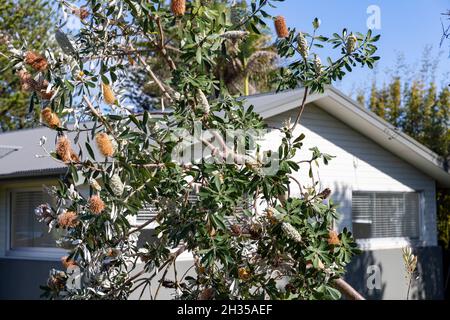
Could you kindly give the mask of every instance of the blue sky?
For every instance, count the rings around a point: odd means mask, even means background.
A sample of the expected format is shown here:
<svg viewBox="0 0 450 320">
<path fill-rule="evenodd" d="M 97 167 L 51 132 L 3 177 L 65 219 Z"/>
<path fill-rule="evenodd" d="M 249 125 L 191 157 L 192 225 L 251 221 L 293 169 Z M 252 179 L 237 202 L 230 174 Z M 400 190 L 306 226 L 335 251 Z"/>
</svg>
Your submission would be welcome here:
<svg viewBox="0 0 450 320">
<path fill-rule="evenodd" d="M 311 21 L 317 16 L 321 21 L 320 33 L 327 36 L 346 27 L 352 31 L 367 32 L 367 21 L 370 16 L 367 12 L 368 6 L 375 5 L 379 7 L 381 27 L 379 30 L 373 30 L 375 34 L 381 34 L 381 38 L 378 43 L 378 54 L 381 58 L 375 72 L 367 68 L 357 69 L 346 77 L 341 83 L 335 85 L 348 94 L 354 95 L 358 89 L 363 89 L 369 87 L 375 75 L 378 83 L 382 84 L 389 77 L 387 69 L 394 67 L 398 54 L 403 52 L 406 63 L 419 67 L 424 47 L 432 44 L 434 48 L 432 55 L 437 56 L 440 50 L 442 53 L 436 73 L 438 85 L 446 80 L 445 73 L 450 72 L 450 59 L 449 54 L 450 40 L 439 47 L 442 33 L 441 20 L 441 13 L 450 10 L 450 1 L 446 0 L 286 0 L 277 4 L 277 8 L 267 10 L 271 15 L 284 15 L 289 26 L 294 27 L 298 30 L 312 31 Z M 324 56 L 322 61 L 326 61 Z"/>
</svg>

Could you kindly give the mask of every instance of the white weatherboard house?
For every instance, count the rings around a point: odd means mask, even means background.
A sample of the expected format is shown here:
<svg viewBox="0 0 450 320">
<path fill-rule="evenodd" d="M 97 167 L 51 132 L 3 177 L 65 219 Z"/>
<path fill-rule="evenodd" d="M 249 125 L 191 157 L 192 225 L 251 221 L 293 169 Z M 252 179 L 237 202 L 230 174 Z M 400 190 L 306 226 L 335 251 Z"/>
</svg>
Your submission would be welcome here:
<svg viewBox="0 0 450 320">
<path fill-rule="evenodd" d="M 339 205 L 342 217 L 337 227 L 341 229 L 346 227 L 352 230 L 363 252 L 349 264 L 346 280 L 369 299 L 405 299 L 407 287 L 401 249 L 407 245 L 412 246 L 419 259 L 418 267 L 419 279 L 413 283 L 411 298 L 418 299 L 442 298 L 442 262 L 441 251 L 437 244 L 436 209 L 436 188 L 450 188 L 450 174 L 436 154 L 387 123 L 334 88 L 328 87 L 323 94 L 313 94 L 308 97 L 305 111 L 296 132 L 306 134 L 305 145 L 299 159 L 308 159 L 310 147 L 317 146 L 322 152 L 337 156 L 326 166 L 320 165 L 318 179 L 322 188 L 329 187 L 332 191 L 332 200 Z M 38 142 L 41 136 L 47 136 L 50 142 L 56 134 L 45 127 L 0 134 L 0 298 L 39 298 L 40 292 L 39 285 L 45 283 L 50 267 L 60 268 L 59 258 L 65 253 L 55 247 L 54 239 L 48 234 L 45 226 L 36 221 L 33 208 L 46 200 L 41 186 L 55 183 L 66 171 L 65 167 L 47 158 L 36 158 L 35 154 L 43 154 Z M 269 125 L 279 127 L 288 118 L 295 119 L 303 93 L 303 88 L 276 94 L 265 94 L 248 97 L 248 103 L 253 104 Z M 269 136 L 265 146 L 278 148 L 277 135 Z M 180 257 L 183 268 L 188 268 L 192 263 L 188 255 Z M 303 182 L 304 171 L 297 179 Z M 170 297 L 167 292 L 163 297 Z"/>
</svg>

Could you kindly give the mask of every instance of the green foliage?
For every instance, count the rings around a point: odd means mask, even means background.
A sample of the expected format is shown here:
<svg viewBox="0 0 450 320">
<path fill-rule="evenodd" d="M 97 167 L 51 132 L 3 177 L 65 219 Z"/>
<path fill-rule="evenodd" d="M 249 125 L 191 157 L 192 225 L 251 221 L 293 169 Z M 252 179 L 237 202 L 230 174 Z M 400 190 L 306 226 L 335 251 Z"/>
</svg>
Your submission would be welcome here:
<svg viewBox="0 0 450 320">
<path fill-rule="evenodd" d="M 48 32 L 52 30 L 53 26 L 51 15 L 51 6 L 48 1 L 40 0 L 33 1 L 23 0 L 2 0 L 0 3 L 0 65 L 2 69 L 6 67 L 6 70 L 2 70 L 0 84 L 0 131 L 12 130 L 36 125 L 36 117 L 28 116 L 30 95 L 20 90 L 20 83 L 17 77 L 9 67 L 10 60 L 8 58 L 8 43 L 11 42 L 14 46 L 25 47 L 29 50 L 35 50 L 42 53 L 48 46 Z"/>
<path fill-rule="evenodd" d="M 342 276 L 352 256 L 358 252 L 351 234 L 345 229 L 337 235 L 333 229 L 338 213 L 329 198 L 330 190 L 320 190 L 312 169 L 333 159 L 315 147 L 310 149 L 310 160 L 299 160 L 305 137 L 288 124 L 275 131 L 282 142 L 266 151 L 255 137 L 242 135 L 247 151 L 240 153 L 234 142 L 231 147 L 221 142 L 229 133 L 267 128 L 263 119 L 241 99 L 230 94 L 215 71 L 227 54 L 224 50 L 230 33 L 250 28 L 257 34 L 264 26 L 263 17 L 270 17 L 262 8 L 277 1 L 255 0 L 236 22 L 228 19 L 228 6 L 210 6 L 210 1 L 188 1 L 185 15 L 174 17 L 165 1 L 116 1 L 113 5 L 106 1 L 91 0 L 88 7 L 89 17 L 84 20 L 80 32 L 72 39 L 61 33 L 56 36 L 61 48 L 48 57 L 49 69 L 45 74 L 55 92 L 50 103 L 39 100 L 40 107 L 50 106 L 59 117 L 66 115 L 60 127 L 55 128 L 59 137 L 72 130 L 76 136 L 85 135 L 89 143 L 80 146 L 79 158 L 68 161 L 68 176 L 58 187 L 49 190 L 57 199 L 57 206 L 40 212 L 40 217 L 52 228 L 65 228 L 67 232 L 57 243 L 70 250 L 70 258 L 82 271 L 81 287 L 69 288 L 67 270 L 52 271 L 44 294 L 51 298 L 84 299 L 126 299 L 134 290 L 142 293 L 150 286 L 173 288 L 178 299 L 214 298 L 219 299 L 340 299 L 340 293 L 334 286 L 334 280 Z M 357 64 L 372 66 L 376 47 L 372 44 L 379 38 L 357 33 L 355 43 L 346 30 L 329 38 L 315 35 L 320 23 L 315 19 L 313 35 L 305 34 L 316 47 L 326 42 L 337 49 L 341 57 L 320 68 L 314 54 L 297 59 L 296 31 L 291 30 L 288 39 L 279 39 L 276 44 L 281 57 L 295 59 L 282 73 L 279 89 L 306 85 L 305 95 L 319 91 L 336 79 L 340 79 Z M 120 86 L 132 63 L 146 71 L 159 88 L 161 96 L 170 106 L 172 112 L 154 117 L 146 111 L 141 115 L 130 114 L 125 107 Z M 178 162 L 175 157 L 189 135 L 208 149 L 201 161 Z M 186 250 L 194 256 L 193 277 L 176 274 L 173 282 L 165 278 L 168 268 L 176 266 L 177 257 Z M 152 71 L 155 66 L 146 60 L 136 48 L 143 41 L 147 41 L 170 76 L 162 80 Z M 142 227 L 157 221 L 156 236 L 144 244 L 137 242 Z M 142 225 L 132 222 L 138 212 L 148 206 L 155 208 L 156 216 Z M 57 162 L 65 159 L 60 155 L 73 154 L 66 145 L 58 144 L 57 154 L 48 152 Z M 79 222 L 76 226 L 64 224 L 61 217 L 69 211 L 76 213 Z M 295 178 L 301 167 L 309 171 L 309 178 L 299 183 Z M 91 141 L 97 141 L 97 150 L 107 155 L 112 149 L 115 155 L 106 157 L 94 154 Z M 267 175 L 268 158 L 278 164 L 277 169 Z M 211 138 L 198 135 L 198 129 L 210 130 Z M 20 61 L 24 57 L 12 50 L 10 58 Z M 77 126 L 66 126 L 67 117 L 75 118 Z M 89 185 L 89 195 L 81 193 L 79 185 Z M 133 275 L 138 263 L 144 263 L 144 271 Z M 109 84 L 112 92 L 96 89 Z M 98 133 L 107 133 L 103 140 L 96 139 Z M 291 192 L 296 182 L 300 193 Z M 81 125 L 83 120 L 95 120 Z M 104 98 L 114 94 L 116 99 Z M 110 103 L 107 109 L 102 100 Z"/>
</svg>

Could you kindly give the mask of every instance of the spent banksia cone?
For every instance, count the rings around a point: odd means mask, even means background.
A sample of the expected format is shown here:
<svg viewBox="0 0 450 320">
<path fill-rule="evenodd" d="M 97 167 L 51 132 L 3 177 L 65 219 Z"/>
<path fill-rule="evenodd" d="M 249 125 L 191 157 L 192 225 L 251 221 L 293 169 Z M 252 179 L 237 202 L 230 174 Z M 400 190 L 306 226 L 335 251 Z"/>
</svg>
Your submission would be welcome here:
<svg viewBox="0 0 450 320">
<path fill-rule="evenodd" d="M 171 9 L 172 13 L 176 16 L 182 16 L 185 14 L 186 8 L 186 1 L 184 0 L 171 0 Z"/>
<path fill-rule="evenodd" d="M 77 155 L 72 148 L 70 140 L 65 136 L 60 136 L 58 139 L 56 146 L 56 152 L 58 156 L 63 162 L 67 163 L 74 162 L 78 162 L 79 160 L 78 156 Z"/>
<path fill-rule="evenodd" d="M 106 157 L 111 157 L 115 154 L 115 149 L 111 139 L 106 133 L 98 133 L 95 138 L 96 140 L 97 146 L 102 155 Z"/>
<path fill-rule="evenodd" d="M 46 59 L 41 55 L 31 51 L 27 51 L 29 52 L 26 52 L 24 62 L 32 67 L 34 70 L 39 71 L 45 71 L 48 67 L 48 63 Z"/>
<path fill-rule="evenodd" d="M 116 102 L 116 98 L 113 91 L 109 85 L 104 83 L 102 83 L 102 91 L 104 100 L 107 104 L 111 105 L 115 103 Z"/>
<path fill-rule="evenodd" d="M 285 38 L 289 36 L 289 32 L 286 23 L 285 18 L 282 16 L 277 16 L 274 21 L 275 29 L 278 37 L 281 38 Z"/>
<path fill-rule="evenodd" d="M 43 122 L 49 126 L 51 128 L 56 128 L 60 126 L 60 119 L 48 106 L 41 111 L 41 116 L 42 122 Z"/>
<path fill-rule="evenodd" d="M 88 208 L 93 214 L 97 215 L 101 214 L 104 210 L 105 209 L 105 205 L 102 199 L 97 195 L 94 195 L 89 199 L 88 204 Z"/>
<path fill-rule="evenodd" d="M 69 228 L 73 228 L 77 226 L 79 222 L 77 213 L 73 211 L 66 211 L 64 212 L 58 216 L 58 223 L 61 227 L 65 229 Z"/>
</svg>

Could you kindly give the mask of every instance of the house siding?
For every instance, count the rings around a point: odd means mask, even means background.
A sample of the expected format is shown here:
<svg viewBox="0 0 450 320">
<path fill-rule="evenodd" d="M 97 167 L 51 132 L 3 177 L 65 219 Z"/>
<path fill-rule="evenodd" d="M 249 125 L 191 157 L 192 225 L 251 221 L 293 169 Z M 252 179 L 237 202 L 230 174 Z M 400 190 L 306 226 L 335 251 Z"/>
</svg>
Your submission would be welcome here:
<svg viewBox="0 0 450 320">
<path fill-rule="evenodd" d="M 0 257 L 5 256 L 6 252 L 6 244 L 7 246 L 6 240 L 7 234 L 6 230 L 7 226 L 6 213 L 6 194 L 5 189 L 1 188 L 4 183 L 0 182 Z"/>
<path fill-rule="evenodd" d="M 304 112 L 301 121 L 294 132 L 294 137 L 304 133 L 306 137 L 302 150 L 296 159 L 301 160 L 306 160 L 310 158 L 311 152 L 307 149 L 317 146 L 321 152 L 330 154 L 336 157 L 325 166 L 320 161 L 320 167 L 313 169 L 321 189 L 328 187 L 332 190 L 332 199 L 338 204 L 341 215 L 339 227 L 352 229 L 352 217 L 351 213 L 352 191 L 389 191 L 398 192 L 419 191 L 423 192 L 423 202 L 422 245 L 437 246 L 435 190 L 435 181 L 403 160 L 394 155 L 360 133 L 352 129 L 313 104 L 308 104 Z M 288 118 L 295 119 L 297 111 L 293 110 L 270 118 L 266 122 L 271 126 L 278 127 Z M 310 181 L 307 175 L 308 166 L 304 164 L 299 173 L 300 180 L 306 184 Z M 277 145 L 273 142 L 280 136 L 274 132 L 269 135 L 267 146 L 273 148 Z M 299 193 L 298 188 L 296 184 L 291 184 L 292 192 Z"/>
</svg>

